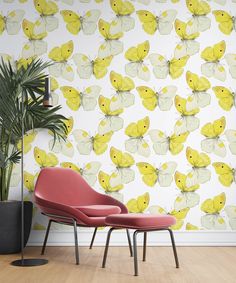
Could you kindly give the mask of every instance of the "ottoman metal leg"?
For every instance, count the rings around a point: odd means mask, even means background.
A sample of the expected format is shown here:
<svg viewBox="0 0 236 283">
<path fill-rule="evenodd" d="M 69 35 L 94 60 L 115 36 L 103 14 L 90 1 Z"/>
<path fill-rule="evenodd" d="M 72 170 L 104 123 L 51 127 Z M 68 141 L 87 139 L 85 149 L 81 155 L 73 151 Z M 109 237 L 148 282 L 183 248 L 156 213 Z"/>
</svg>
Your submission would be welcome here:
<svg viewBox="0 0 236 283">
<path fill-rule="evenodd" d="M 105 249 L 103 258 L 102 267 L 103 268 L 105 268 L 106 262 L 108 251 L 109 246 L 110 238 L 112 231 L 116 229 L 117 228 L 110 228 L 110 230 L 108 232 L 107 236 Z"/>
<path fill-rule="evenodd" d="M 131 258 L 133 255 L 133 253 L 131 241 L 129 230 L 130 229 L 126 229 L 127 237 L 129 246 L 130 254 Z"/>
<path fill-rule="evenodd" d="M 174 237 L 173 232 L 171 229 L 167 229 L 169 232 L 171 239 L 173 251 L 175 259 L 176 267 L 177 268 L 179 268 L 179 263 L 176 249 Z"/>
<path fill-rule="evenodd" d="M 146 251 L 147 237 L 147 232 L 144 232 L 143 247 L 143 261 L 146 261 Z"/>
<path fill-rule="evenodd" d="M 134 276 L 138 276 L 138 265 L 137 250 L 137 237 L 138 231 L 136 230 L 133 234 L 133 247 L 134 263 L 134 272 L 135 270 Z"/>
<path fill-rule="evenodd" d="M 94 230 L 93 234 L 90 245 L 89 249 L 92 249 L 94 241 L 96 234 L 97 230 L 97 226 Z"/>
<path fill-rule="evenodd" d="M 76 266 L 77 265 L 79 265 L 79 254 L 78 243 L 77 228 L 77 224 L 76 220 L 73 220 L 74 232 L 75 248 Z"/>
<path fill-rule="evenodd" d="M 46 232 L 44 241 L 41 253 L 41 255 L 44 255 L 44 253 L 46 246 L 47 242 L 50 229 L 52 221 L 50 218 L 49 220 Z"/>
</svg>

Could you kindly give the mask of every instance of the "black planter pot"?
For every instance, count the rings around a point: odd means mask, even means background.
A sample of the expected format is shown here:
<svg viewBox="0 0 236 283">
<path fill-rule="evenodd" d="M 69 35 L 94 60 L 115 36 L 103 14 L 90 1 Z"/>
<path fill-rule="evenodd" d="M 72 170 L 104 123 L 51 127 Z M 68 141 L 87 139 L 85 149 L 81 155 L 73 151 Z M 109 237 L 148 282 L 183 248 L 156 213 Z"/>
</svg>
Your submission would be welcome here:
<svg viewBox="0 0 236 283">
<path fill-rule="evenodd" d="M 0 254 L 4 254 L 17 253 L 21 251 L 21 201 L 0 201 Z M 24 246 L 26 246 L 29 236 L 31 228 L 33 207 L 32 202 L 28 201 L 24 201 Z"/>
</svg>

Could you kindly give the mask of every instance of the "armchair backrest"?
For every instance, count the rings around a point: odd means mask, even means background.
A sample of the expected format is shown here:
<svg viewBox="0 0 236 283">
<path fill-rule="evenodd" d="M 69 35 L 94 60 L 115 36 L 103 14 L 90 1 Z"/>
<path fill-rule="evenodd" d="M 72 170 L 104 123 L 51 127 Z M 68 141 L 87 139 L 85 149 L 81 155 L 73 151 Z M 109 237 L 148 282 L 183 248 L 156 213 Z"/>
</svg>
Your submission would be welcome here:
<svg viewBox="0 0 236 283">
<path fill-rule="evenodd" d="M 72 206 L 98 204 L 104 204 L 104 195 L 97 192 L 84 180 L 80 174 L 72 170 L 67 168 L 52 167 L 50 168 L 43 168 L 40 173 L 37 180 L 34 193 L 36 204 L 38 199 L 52 201 L 54 202 Z"/>
</svg>

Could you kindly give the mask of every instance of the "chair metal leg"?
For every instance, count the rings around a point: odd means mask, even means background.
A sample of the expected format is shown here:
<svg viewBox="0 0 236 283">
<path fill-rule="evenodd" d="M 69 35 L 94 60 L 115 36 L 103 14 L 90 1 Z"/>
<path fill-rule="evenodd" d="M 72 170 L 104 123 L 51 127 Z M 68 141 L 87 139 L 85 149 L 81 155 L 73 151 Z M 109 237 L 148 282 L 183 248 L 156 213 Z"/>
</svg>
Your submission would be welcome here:
<svg viewBox="0 0 236 283">
<path fill-rule="evenodd" d="M 75 251 L 76 265 L 79 265 L 79 253 L 78 244 L 77 229 L 77 224 L 76 220 L 73 220 L 74 232 L 75 247 Z"/>
<path fill-rule="evenodd" d="M 110 228 L 107 235 L 106 244 L 103 258 L 102 267 L 103 268 L 105 268 L 106 262 L 108 251 L 110 239 L 111 234 L 114 229 L 115 231 L 115 228 Z"/>
<path fill-rule="evenodd" d="M 179 268 L 179 263 L 176 249 L 174 237 L 173 232 L 171 229 L 168 229 L 168 230 L 170 234 L 172 245 L 174 256 L 175 258 L 176 268 Z"/>
<path fill-rule="evenodd" d="M 135 270 L 134 276 L 138 276 L 138 266 L 137 251 L 137 237 L 138 231 L 136 230 L 133 234 L 133 247 L 134 263 L 134 272 Z"/>
<path fill-rule="evenodd" d="M 97 230 L 97 226 L 94 230 L 94 231 L 91 241 L 89 249 L 92 249 L 94 241 L 96 234 Z"/>
<path fill-rule="evenodd" d="M 52 220 L 50 218 L 49 220 L 46 232 L 44 241 L 43 246 L 41 251 L 41 255 L 44 255 L 45 250 L 47 242 L 50 229 Z"/>
<path fill-rule="evenodd" d="M 146 250 L 147 236 L 147 232 L 144 232 L 143 245 L 143 261 L 146 261 Z"/>
<path fill-rule="evenodd" d="M 130 253 L 131 258 L 133 255 L 132 245 L 130 236 L 129 229 L 126 229 L 127 236 L 129 247 Z"/>
</svg>

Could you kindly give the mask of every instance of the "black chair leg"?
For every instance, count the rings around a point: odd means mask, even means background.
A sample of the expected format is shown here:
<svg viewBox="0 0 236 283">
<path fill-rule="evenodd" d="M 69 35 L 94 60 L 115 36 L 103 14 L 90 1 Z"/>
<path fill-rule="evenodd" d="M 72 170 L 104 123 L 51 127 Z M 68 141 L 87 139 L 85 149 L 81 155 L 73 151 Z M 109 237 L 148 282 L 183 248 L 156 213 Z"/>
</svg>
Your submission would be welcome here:
<svg viewBox="0 0 236 283">
<path fill-rule="evenodd" d="M 47 242 L 50 229 L 52 220 L 50 218 L 49 220 L 45 236 L 43 246 L 41 251 L 41 255 L 44 255 L 45 250 Z"/>
<path fill-rule="evenodd" d="M 75 247 L 75 251 L 76 265 L 79 265 L 79 253 L 78 244 L 77 229 L 77 223 L 75 219 L 73 222 L 74 229 L 74 233 Z"/>
<path fill-rule="evenodd" d="M 111 234 L 114 229 L 115 231 L 115 228 L 110 228 L 110 230 L 108 232 L 107 236 L 105 249 L 103 258 L 102 267 L 103 268 L 105 268 L 106 262 L 108 251 L 110 239 Z"/>
<path fill-rule="evenodd" d="M 143 245 L 143 261 L 146 261 L 146 250 L 147 236 L 147 232 L 144 232 Z"/>
<path fill-rule="evenodd" d="M 176 248 L 175 243 L 173 232 L 171 229 L 168 229 L 171 239 L 173 251 L 176 265 L 176 268 L 179 268 L 179 263 L 178 259 L 177 252 Z"/>
<path fill-rule="evenodd" d="M 134 272 L 135 270 L 134 276 L 138 276 L 138 266 L 137 251 L 137 237 L 138 231 L 135 231 L 133 234 L 133 247 L 134 263 Z"/>
<path fill-rule="evenodd" d="M 129 230 L 130 229 L 126 229 L 127 237 L 129 246 L 130 254 L 131 258 L 133 255 L 133 253 L 131 241 Z"/>
<path fill-rule="evenodd" d="M 96 234 L 97 230 L 97 226 L 94 230 L 93 234 L 90 245 L 89 249 L 92 249 L 94 241 Z"/>
</svg>

